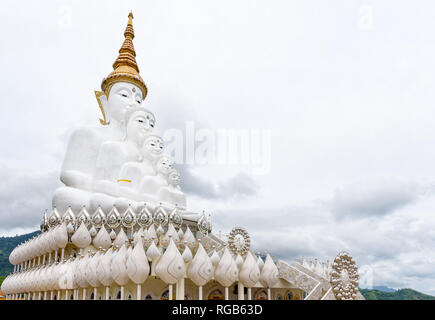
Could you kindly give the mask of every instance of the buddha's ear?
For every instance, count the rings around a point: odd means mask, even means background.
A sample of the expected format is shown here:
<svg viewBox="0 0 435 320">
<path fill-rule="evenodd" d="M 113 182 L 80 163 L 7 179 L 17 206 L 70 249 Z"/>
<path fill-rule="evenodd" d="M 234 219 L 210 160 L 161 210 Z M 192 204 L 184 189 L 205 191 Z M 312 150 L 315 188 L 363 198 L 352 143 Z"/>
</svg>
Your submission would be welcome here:
<svg viewBox="0 0 435 320">
<path fill-rule="evenodd" d="M 98 102 L 100 110 L 101 110 L 103 117 L 103 119 L 100 118 L 99 120 L 102 125 L 108 125 L 109 123 L 105 112 L 107 105 L 107 98 L 103 91 L 94 91 L 95 93 L 96 98 Z"/>
</svg>

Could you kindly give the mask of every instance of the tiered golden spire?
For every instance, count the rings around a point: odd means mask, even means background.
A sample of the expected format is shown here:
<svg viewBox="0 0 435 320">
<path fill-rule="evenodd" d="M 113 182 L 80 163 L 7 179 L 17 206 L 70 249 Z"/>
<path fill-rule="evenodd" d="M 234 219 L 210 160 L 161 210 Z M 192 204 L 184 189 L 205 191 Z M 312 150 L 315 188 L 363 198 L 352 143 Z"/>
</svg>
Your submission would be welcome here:
<svg viewBox="0 0 435 320">
<path fill-rule="evenodd" d="M 131 11 L 128 16 L 129 20 L 126 28 L 124 34 L 125 39 L 122 46 L 119 51 L 119 55 L 113 65 L 114 72 L 113 70 L 103 81 L 101 87 L 107 97 L 113 84 L 117 82 L 129 82 L 138 86 L 141 89 L 144 100 L 147 93 L 147 88 L 143 80 L 139 74 L 139 69 L 135 58 L 136 56 L 135 50 L 133 45 L 134 31 L 132 22 L 133 16 Z"/>
</svg>

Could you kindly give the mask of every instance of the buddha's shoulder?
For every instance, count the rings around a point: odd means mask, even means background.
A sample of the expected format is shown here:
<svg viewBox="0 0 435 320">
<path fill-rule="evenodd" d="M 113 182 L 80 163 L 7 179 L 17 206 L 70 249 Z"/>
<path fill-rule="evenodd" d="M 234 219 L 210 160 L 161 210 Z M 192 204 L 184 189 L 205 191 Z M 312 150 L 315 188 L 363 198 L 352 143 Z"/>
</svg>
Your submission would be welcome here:
<svg viewBox="0 0 435 320">
<path fill-rule="evenodd" d="M 86 141 L 96 141 L 94 140 L 100 141 L 111 140 L 117 137 L 118 135 L 113 129 L 106 127 L 81 126 L 77 128 L 72 132 L 71 139 L 75 140 Z"/>
</svg>

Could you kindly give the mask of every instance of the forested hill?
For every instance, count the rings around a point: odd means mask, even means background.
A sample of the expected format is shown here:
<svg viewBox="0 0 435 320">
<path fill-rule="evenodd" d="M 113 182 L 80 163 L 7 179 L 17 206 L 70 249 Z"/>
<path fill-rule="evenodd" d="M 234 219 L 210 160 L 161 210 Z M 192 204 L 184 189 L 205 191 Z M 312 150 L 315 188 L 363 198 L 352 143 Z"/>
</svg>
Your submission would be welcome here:
<svg viewBox="0 0 435 320">
<path fill-rule="evenodd" d="M 5 276 L 13 271 L 13 267 L 9 262 L 9 255 L 14 248 L 21 243 L 31 238 L 40 233 L 40 231 L 35 231 L 35 232 L 18 236 L 12 237 L 0 237 L 0 276 Z"/>
<path fill-rule="evenodd" d="M 412 289 L 406 289 L 400 289 L 393 292 L 387 292 L 378 290 L 364 289 L 360 289 L 361 294 L 365 297 L 366 300 L 435 300 L 435 297 L 416 291 Z"/>
</svg>

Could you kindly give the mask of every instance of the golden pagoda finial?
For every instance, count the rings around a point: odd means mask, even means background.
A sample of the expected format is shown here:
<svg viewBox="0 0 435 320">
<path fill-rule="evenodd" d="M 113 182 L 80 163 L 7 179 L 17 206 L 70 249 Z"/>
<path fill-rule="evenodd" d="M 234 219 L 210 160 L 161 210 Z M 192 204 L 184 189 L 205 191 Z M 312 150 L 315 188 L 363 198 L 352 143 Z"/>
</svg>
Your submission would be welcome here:
<svg viewBox="0 0 435 320">
<path fill-rule="evenodd" d="M 139 69 L 136 60 L 136 55 L 132 40 L 134 37 L 134 31 L 132 22 L 133 16 L 131 10 L 127 18 L 129 18 L 127 26 L 124 32 L 125 39 L 119 51 L 119 55 L 113 65 L 113 71 L 102 81 L 101 87 L 107 98 L 113 84 L 117 82 L 129 82 L 138 86 L 141 89 L 143 98 L 144 100 L 147 93 L 147 88 L 143 80 L 139 74 Z"/>
</svg>

